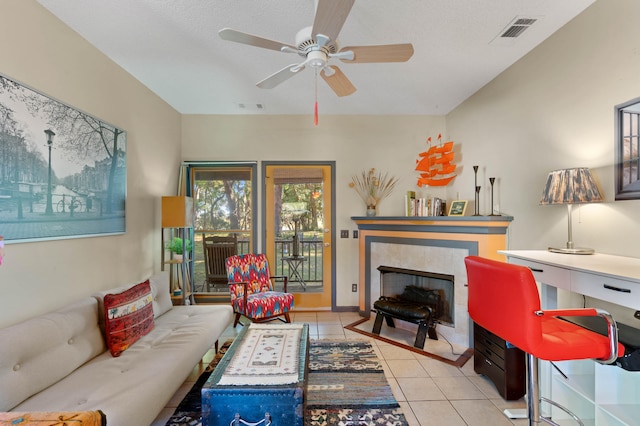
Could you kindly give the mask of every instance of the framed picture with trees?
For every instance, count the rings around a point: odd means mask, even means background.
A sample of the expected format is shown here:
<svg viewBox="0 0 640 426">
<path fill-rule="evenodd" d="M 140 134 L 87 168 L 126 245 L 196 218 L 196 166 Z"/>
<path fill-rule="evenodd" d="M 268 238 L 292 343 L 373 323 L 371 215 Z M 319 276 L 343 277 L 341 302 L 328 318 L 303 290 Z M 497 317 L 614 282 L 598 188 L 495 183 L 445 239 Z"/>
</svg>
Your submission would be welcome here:
<svg viewBox="0 0 640 426">
<path fill-rule="evenodd" d="M 0 223 L 12 223 L 2 229 L 6 243 L 26 241 L 84 237 L 89 236 L 121 234 L 125 232 L 126 180 L 126 131 L 45 95 L 5 76 L 0 75 Z"/>
</svg>

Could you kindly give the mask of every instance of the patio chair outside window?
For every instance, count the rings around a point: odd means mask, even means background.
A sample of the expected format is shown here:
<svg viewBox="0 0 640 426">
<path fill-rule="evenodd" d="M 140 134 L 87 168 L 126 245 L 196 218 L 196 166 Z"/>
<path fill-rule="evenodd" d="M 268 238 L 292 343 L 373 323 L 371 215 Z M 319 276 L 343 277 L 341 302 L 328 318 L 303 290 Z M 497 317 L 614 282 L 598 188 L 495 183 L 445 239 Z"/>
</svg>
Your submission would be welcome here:
<svg viewBox="0 0 640 426">
<path fill-rule="evenodd" d="M 226 271 L 225 260 L 229 257 L 236 255 L 238 251 L 237 246 L 237 237 L 235 234 L 232 236 L 213 236 L 203 238 L 203 250 L 205 262 L 207 292 L 211 292 L 211 288 L 221 287 L 227 290 L 228 286 L 227 269 Z"/>
</svg>

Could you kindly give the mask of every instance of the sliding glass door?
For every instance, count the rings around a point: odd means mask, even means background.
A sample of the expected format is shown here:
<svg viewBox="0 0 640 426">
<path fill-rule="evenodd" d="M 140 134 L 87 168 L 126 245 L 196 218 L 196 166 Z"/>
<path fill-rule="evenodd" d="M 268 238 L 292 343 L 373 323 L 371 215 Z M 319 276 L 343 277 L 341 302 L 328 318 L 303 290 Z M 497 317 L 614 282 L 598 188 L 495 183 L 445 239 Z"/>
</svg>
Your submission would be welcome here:
<svg viewBox="0 0 640 426">
<path fill-rule="evenodd" d="M 195 254 L 194 271 L 194 288 L 197 293 L 213 293 L 222 297 L 228 297 L 228 287 L 224 271 L 224 261 L 227 255 L 253 252 L 255 245 L 255 201 L 256 197 L 255 182 L 256 163 L 194 163 L 187 166 L 186 171 L 189 183 L 186 193 L 194 198 L 195 221 L 194 228 L 194 250 Z"/>
<path fill-rule="evenodd" d="M 267 254 L 273 275 L 288 275 L 291 289 L 295 296 L 297 309 L 331 308 L 334 300 L 335 254 L 333 247 L 333 184 L 334 162 L 285 163 L 263 162 L 262 211 L 257 213 L 257 164 L 252 162 L 188 162 L 184 164 L 182 179 L 186 194 L 194 198 L 195 219 L 194 234 L 194 287 L 197 302 L 222 301 L 229 298 L 228 288 L 224 274 L 224 259 L 231 253 L 263 252 Z M 262 225 L 261 242 L 256 242 L 258 219 Z"/>
</svg>

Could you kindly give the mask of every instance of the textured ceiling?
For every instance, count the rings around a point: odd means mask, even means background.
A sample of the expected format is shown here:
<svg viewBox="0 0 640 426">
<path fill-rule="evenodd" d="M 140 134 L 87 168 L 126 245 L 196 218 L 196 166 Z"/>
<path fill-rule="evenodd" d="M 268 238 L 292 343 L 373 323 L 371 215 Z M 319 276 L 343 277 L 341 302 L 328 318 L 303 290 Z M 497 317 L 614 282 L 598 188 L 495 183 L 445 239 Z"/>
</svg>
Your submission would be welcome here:
<svg viewBox="0 0 640 426">
<path fill-rule="evenodd" d="M 313 24 L 315 2 L 310 0 L 39 0 L 37 1 L 182 114 L 309 114 L 313 111 L 315 75 L 310 67 L 273 89 L 259 89 L 254 84 L 289 64 L 303 61 L 298 55 L 268 50 L 222 40 L 216 32 L 226 27 L 294 45 L 295 35 L 302 28 Z M 406 43 L 413 43 L 415 53 L 407 63 L 346 64 L 332 59 L 331 64 L 338 65 L 357 89 L 354 95 L 338 98 L 318 76 L 318 101 L 321 114 L 446 114 L 544 40 L 596 0 L 357 0 L 339 36 L 340 46 Z M 515 39 L 496 39 L 517 17 L 538 18 L 537 22 Z"/>
</svg>

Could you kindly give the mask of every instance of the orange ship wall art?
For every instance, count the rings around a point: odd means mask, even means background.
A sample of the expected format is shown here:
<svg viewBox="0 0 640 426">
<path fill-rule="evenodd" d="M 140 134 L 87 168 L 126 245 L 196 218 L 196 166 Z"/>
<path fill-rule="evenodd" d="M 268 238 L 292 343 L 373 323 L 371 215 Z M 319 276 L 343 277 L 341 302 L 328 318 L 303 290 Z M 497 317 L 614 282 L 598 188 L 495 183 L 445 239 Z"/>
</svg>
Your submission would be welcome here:
<svg viewBox="0 0 640 426">
<path fill-rule="evenodd" d="M 429 146 L 428 150 L 419 154 L 420 159 L 416 160 L 416 170 L 421 172 L 417 182 L 418 187 L 426 186 L 447 186 L 456 176 L 455 171 L 457 167 L 453 162 L 454 158 L 453 146 L 455 142 L 451 141 L 441 144 L 441 134 L 437 136 L 438 144 L 431 146 L 432 141 L 430 136 L 426 141 Z"/>
</svg>

